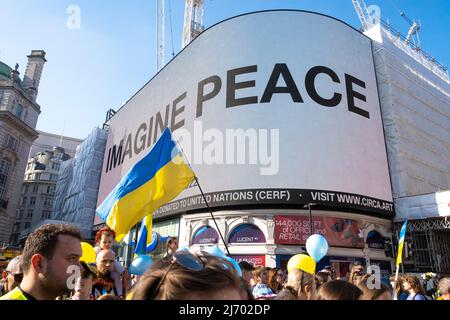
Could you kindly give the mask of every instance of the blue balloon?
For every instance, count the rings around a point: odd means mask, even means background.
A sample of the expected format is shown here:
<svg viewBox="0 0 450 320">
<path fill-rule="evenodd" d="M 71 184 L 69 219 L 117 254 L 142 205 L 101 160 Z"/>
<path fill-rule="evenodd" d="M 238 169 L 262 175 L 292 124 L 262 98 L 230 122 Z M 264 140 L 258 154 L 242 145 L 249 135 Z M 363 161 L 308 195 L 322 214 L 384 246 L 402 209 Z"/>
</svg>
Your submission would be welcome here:
<svg viewBox="0 0 450 320">
<path fill-rule="evenodd" d="M 207 248 L 203 250 L 210 254 L 218 257 L 225 258 L 227 257 L 225 253 L 216 245 L 208 247 Z"/>
<path fill-rule="evenodd" d="M 328 249 L 328 244 L 326 239 L 322 236 L 318 234 L 313 234 L 307 239 L 306 244 L 306 249 L 309 255 L 313 258 L 316 263 L 320 261 L 327 253 Z"/>
<path fill-rule="evenodd" d="M 138 255 L 132 262 L 130 266 L 129 271 L 130 274 L 134 274 L 140 276 L 149 268 L 150 268 L 153 263 L 153 259 L 150 256 L 146 255 Z"/>
<path fill-rule="evenodd" d="M 226 257 L 225 259 L 229 261 L 232 264 L 236 271 L 239 277 L 242 277 L 242 272 L 240 267 L 236 260 L 234 260 L 234 259 L 230 257 Z"/>
</svg>

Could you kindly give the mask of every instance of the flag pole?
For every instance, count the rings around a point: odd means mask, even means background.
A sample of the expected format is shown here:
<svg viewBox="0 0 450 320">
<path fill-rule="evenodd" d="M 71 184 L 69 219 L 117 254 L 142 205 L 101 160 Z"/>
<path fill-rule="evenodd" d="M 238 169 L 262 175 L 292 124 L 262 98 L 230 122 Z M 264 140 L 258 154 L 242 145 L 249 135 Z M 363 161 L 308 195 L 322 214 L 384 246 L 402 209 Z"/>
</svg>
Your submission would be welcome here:
<svg viewBox="0 0 450 320">
<path fill-rule="evenodd" d="M 393 291 L 393 300 L 397 300 L 398 299 L 397 294 L 396 288 L 397 286 L 399 270 L 399 265 L 396 266 L 396 271 L 395 275 Z"/>
<path fill-rule="evenodd" d="M 192 167 L 185 154 L 183 149 L 178 141 L 178 140 L 172 133 L 172 135 L 175 139 L 187 163 L 191 170 L 194 174 L 194 178 L 199 189 L 201 193 L 202 197 L 206 204 L 209 212 L 218 231 L 227 253 L 230 258 L 231 256 L 228 247 L 225 241 L 221 231 L 218 225 L 211 209 L 197 177 Z"/>
<path fill-rule="evenodd" d="M 219 227 L 214 216 L 207 200 L 204 194 L 197 177 L 194 172 L 194 177 L 198 187 L 206 204 L 210 214 L 215 224 L 221 238 L 223 242 L 228 255 L 229 256 L 231 257 L 228 247 L 221 232 Z"/>
</svg>

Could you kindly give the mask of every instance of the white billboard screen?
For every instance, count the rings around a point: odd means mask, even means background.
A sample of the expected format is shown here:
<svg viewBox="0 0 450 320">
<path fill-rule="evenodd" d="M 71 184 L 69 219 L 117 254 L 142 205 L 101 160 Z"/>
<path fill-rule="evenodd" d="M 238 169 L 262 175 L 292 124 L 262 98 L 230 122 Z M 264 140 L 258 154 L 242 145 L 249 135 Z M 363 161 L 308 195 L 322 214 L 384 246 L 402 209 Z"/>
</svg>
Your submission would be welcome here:
<svg viewBox="0 0 450 320">
<path fill-rule="evenodd" d="M 98 203 L 99 205 L 121 179 L 148 151 L 167 125 L 179 139 L 187 158 L 191 164 L 212 207 L 224 207 L 232 205 L 299 205 L 311 202 L 326 206 L 365 210 L 386 215 L 393 215 L 392 196 L 371 44 L 368 38 L 340 21 L 323 15 L 300 11 L 266 11 L 239 16 L 217 24 L 204 32 L 188 46 L 122 107 L 111 120 L 103 167 Z M 180 194 L 175 201 L 159 209 L 156 215 L 161 216 L 205 207 L 198 188 L 192 185 Z"/>
</svg>

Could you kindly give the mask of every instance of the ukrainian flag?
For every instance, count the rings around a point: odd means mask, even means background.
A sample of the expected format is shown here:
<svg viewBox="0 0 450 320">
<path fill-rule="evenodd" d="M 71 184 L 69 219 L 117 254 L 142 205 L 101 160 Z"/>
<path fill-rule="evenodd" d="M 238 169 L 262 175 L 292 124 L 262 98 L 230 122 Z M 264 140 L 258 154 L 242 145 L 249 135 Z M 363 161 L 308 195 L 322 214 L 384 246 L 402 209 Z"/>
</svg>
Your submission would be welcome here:
<svg viewBox="0 0 450 320">
<path fill-rule="evenodd" d="M 398 251 L 396 264 L 397 268 L 402 262 L 402 256 L 405 239 L 406 232 L 407 226 L 407 221 L 405 221 L 401 228 L 399 240 Z"/>
<path fill-rule="evenodd" d="M 192 182 L 195 176 L 190 167 L 185 163 L 179 150 L 172 139 L 170 130 L 166 128 L 149 153 L 128 172 L 97 209 L 96 213 L 105 221 L 108 226 L 116 232 L 116 240 L 120 242 L 133 226 L 145 217 L 155 211 L 162 205 L 171 201 Z"/>
<path fill-rule="evenodd" d="M 149 245 L 151 244 L 153 239 L 152 234 L 152 215 L 150 214 L 145 217 L 144 217 L 142 221 L 141 226 L 139 233 L 139 239 L 136 245 L 135 252 L 136 255 L 140 254 L 144 254 L 148 253 L 149 249 Z"/>
</svg>

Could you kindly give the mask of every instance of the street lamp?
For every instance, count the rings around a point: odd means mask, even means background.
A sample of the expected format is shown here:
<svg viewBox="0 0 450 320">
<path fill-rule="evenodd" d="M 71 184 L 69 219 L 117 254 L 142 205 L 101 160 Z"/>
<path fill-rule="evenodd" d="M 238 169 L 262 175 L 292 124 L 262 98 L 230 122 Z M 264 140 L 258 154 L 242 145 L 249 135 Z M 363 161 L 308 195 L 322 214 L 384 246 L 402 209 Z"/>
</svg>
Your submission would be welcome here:
<svg viewBox="0 0 450 320">
<path fill-rule="evenodd" d="M 314 206 L 318 204 L 316 203 L 309 203 L 305 205 L 304 204 L 303 208 L 308 208 L 309 210 L 309 214 L 310 230 L 310 237 L 313 233 L 313 224 L 312 217 L 311 206 Z"/>
</svg>

